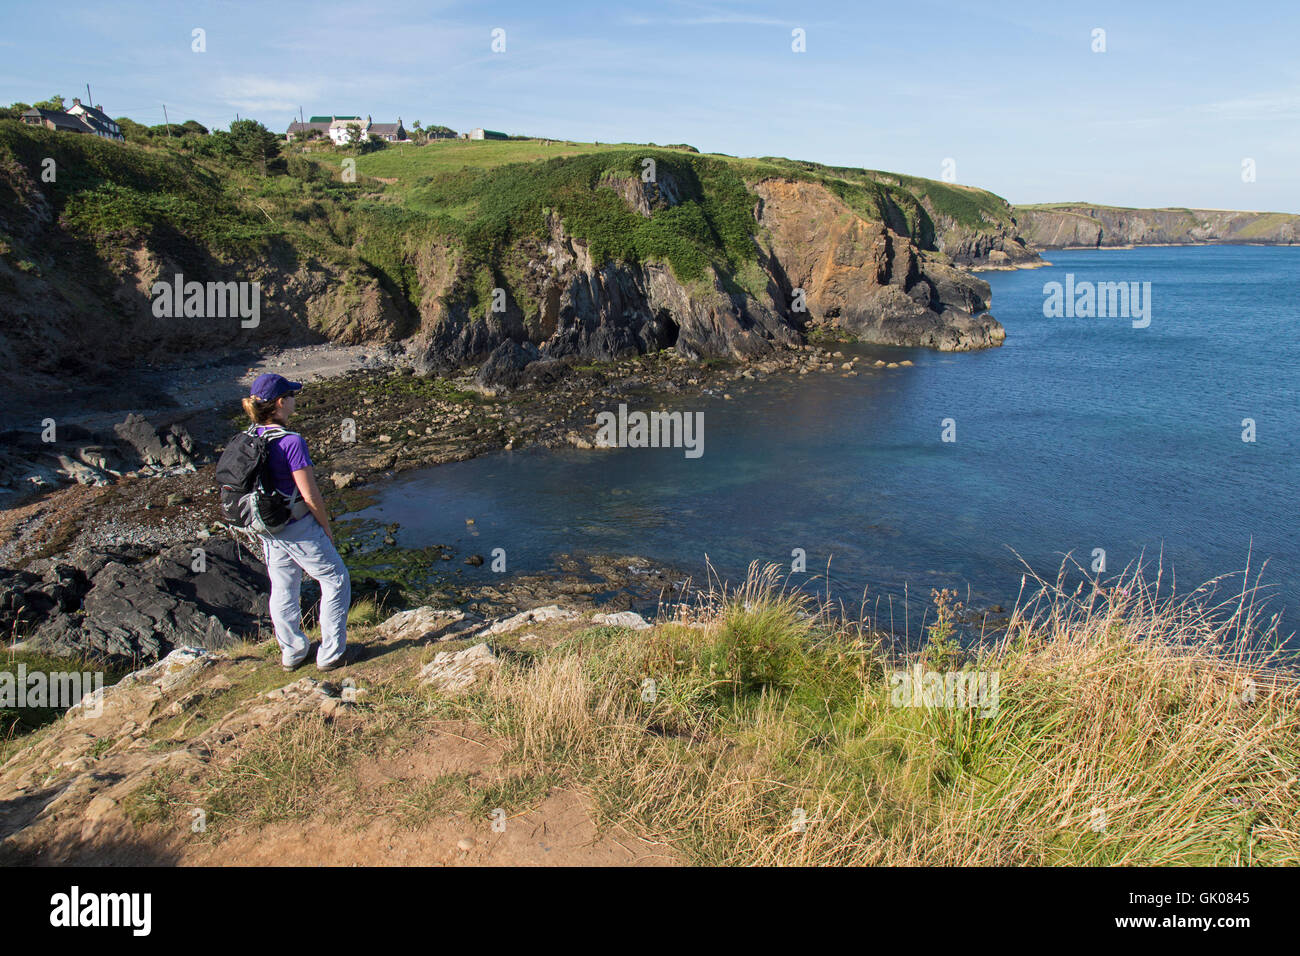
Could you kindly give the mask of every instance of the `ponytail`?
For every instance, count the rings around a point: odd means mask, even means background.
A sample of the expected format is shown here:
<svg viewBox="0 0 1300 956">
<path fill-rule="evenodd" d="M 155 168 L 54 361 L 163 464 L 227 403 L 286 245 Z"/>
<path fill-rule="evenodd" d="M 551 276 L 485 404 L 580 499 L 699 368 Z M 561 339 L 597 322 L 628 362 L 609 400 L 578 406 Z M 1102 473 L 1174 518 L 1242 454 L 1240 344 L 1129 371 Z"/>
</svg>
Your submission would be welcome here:
<svg viewBox="0 0 1300 956">
<path fill-rule="evenodd" d="M 271 423 L 273 415 L 277 409 L 278 400 L 265 401 L 253 396 L 247 396 L 242 401 L 242 407 L 254 425 L 263 425 Z"/>
</svg>

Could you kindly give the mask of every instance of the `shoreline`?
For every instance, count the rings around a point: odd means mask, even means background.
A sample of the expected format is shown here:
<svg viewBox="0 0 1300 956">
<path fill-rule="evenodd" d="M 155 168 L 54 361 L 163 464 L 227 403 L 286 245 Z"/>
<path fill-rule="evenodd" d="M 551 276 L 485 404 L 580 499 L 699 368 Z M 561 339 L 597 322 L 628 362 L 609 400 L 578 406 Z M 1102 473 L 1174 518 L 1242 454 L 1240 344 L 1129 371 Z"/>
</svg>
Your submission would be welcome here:
<svg viewBox="0 0 1300 956">
<path fill-rule="evenodd" d="M 0 565 L 7 575 L 70 565 L 99 568 L 106 559 L 134 567 L 157 561 L 164 551 L 222 540 L 213 471 L 219 447 L 233 432 L 240 385 L 265 368 L 309 382 L 292 425 L 309 440 L 325 500 L 337 526 L 340 548 L 353 571 L 358 593 L 408 594 L 410 581 L 392 568 L 441 561 L 420 594 L 434 594 L 478 612 L 564 602 L 622 611 L 675 599 L 675 586 L 695 576 L 641 556 L 604 552 L 555 555 L 553 571 L 514 572 L 497 581 L 457 580 L 474 555 L 432 541 L 417 549 L 397 548 L 387 531 L 353 516 L 369 502 L 371 489 L 403 472 L 530 446 L 594 448 L 597 426 L 594 407 L 623 403 L 650 408 L 699 396 L 743 401 L 750 388 L 777 374 L 793 383 L 808 375 L 857 376 L 912 366 L 901 353 L 894 361 L 845 356 L 833 342 L 780 351 L 756 363 L 690 362 L 671 350 L 593 366 L 573 366 L 555 384 L 493 396 L 474 390 L 471 375 L 424 379 L 414 375 L 399 350 L 349 347 L 336 354 L 330 346 L 278 349 L 247 363 L 242 355 L 194 364 L 211 374 L 195 375 L 189 365 L 145 370 L 174 388 L 160 421 L 184 418 L 196 432 L 195 464 L 189 472 L 122 477 L 107 486 L 63 485 L 29 495 L 0 509 Z M 198 404 L 195 393 L 208 394 L 210 375 L 225 376 L 219 403 Z M 334 433 L 343 417 L 355 419 L 358 442 L 342 443 Z M 121 418 L 119 413 L 96 411 L 81 420 Z M 22 635 L 30 639 L 40 619 Z"/>
<path fill-rule="evenodd" d="M 396 548 L 391 531 L 358 516 L 376 490 L 401 473 L 528 447 L 593 449 L 597 427 L 596 410 L 619 405 L 649 409 L 703 398 L 743 401 L 749 390 L 774 375 L 797 386 L 808 375 L 858 376 L 912 365 L 896 348 L 815 338 L 811 343 L 747 363 L 713 360 L 692 363 L 673 349 L 590 365 L 565 365 L 553 382 L 493 395 L 476 388 L 472 371 L 429 379 L 416 376 L 403 346 L 337 346 L 326 343 L 271 349 L 261 353 L 202 354 L 185 361 L 130 370 L 123 380 L 152 382 L 156 399 L 149 405 L 134 404 L 137 393 L 124 387 L 125 403 L 116 411 L 96 410 L 70 420 L 96 425 L 119 419 L 127 409 L 148 413 L 154 426 L 183 420 L 193 429 L 204 459 L 189 473 L 123 478 L 106 487 L 60 486 L 0 507 L 0 568 L 21 569 L 42 558 L 65 559 L 76 550 L 111 553 L 138 564 L 175 545 L 195 543 L 220 532 L 213 470 L 216 453 L 236 428 L 237 400 L 256 373 L 273 370 L 308 384 L 292 426 L 308 438 L 328 507 L 340 531 L 340 549 L 359 578 L 405 580 L 381 570 L 432 555 L 443 576 L 429 585 L 461 603 L 516 607 L 612 594 L 617 610 L 646 605 L 648 581 L 631 568 L 654 568 L 654 592 L 687 575 L 643 557 L 594 548 L 588 554 L 555 554 L 554 571 L 513 572 L 497 581 L 458 580 L 459 564 L 480 555 L 430 540 L 417 548 Z M 344 419 L 354 420 L 358 441 L 341 442 L 336 431 Z M 846 357 L 839 345 L 866 345 L 866 352 Z"/>
</svg>

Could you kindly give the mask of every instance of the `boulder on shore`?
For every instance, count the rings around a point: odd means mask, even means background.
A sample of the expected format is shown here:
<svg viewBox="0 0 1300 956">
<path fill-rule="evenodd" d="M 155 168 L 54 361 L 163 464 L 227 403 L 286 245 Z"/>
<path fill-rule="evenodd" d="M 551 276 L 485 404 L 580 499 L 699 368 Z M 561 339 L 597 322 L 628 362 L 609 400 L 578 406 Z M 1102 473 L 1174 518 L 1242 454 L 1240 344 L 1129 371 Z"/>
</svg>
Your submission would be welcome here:
<svg viewBox="0 0 1300 956">
<path fill-rule="evenodd" d="M 198 544 L 179 544 L 145 560 L 133 560 L 127 552 L 81 551 L 60 558 L 35 561 L 25 570 L 0 569 L 0 625 L 34 627 L 30 643 L 60 654 L 101 654 L 107 657 L 153 661 L 182 645 L 217 649 L 254 634 L 266 620 L 269 586 L 264 564 L 231 539 L 207 540 Z M 202 558 L 195 554 L 201 543 Z"/>
</svg>

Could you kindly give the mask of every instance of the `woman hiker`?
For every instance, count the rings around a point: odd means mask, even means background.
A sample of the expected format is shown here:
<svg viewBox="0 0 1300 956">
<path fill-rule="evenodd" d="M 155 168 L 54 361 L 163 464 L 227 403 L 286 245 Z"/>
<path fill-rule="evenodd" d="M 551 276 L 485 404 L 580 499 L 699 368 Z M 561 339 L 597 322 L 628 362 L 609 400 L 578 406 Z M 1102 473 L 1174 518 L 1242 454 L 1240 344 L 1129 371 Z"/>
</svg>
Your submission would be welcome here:
<svg viewBox="0 0 1300 956">
<path fill-rule="evenodd" d="M 346 627 L 351 595 L 349 573 L 334 545 L 328 515 L 314 475 L 314 469 L 304 438 L 287 430 L 283 436 L 269 440 L 267 466 L 271 482 L 278 492 L 293 501 L 293 519 L 275 535 L 262 534 L 265 561 L 271 583 L 270 612 L 285 671 L 297 669 L 309 656 L 310 643 L 301 626 L 300 589 L 303 571 L 316 580 L 321 588 L 320 614 L 321 640 L 316 659 L 319 670 L 332 671 L 360 659 L 364 649 L 346 644 Z M 286 426 L 295 409 L 295 396 L 302 385 L 269 372 L 257 377 L 242 405 L 261 435 L 273 428 Z"/>
</svg>

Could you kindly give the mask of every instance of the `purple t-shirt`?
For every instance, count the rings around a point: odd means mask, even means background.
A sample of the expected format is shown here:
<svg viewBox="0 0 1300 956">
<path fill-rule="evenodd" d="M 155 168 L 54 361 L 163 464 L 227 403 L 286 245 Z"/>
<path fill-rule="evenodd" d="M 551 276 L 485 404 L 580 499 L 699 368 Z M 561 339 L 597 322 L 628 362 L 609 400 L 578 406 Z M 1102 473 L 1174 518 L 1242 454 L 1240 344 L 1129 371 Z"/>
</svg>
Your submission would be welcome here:
<svg viewBox="0 0 1300 956">
<path fill-rule="evenodd" d="M 292 472 L 313 466 L 305 441 L 300 435 L 291 433 L 280 438 L 271 440 L 268 452 L 268 466 L 274 487 L 282 494 L 290 497 L 296 488 Z M 256 434 L 260 435 L 273 426 L 259 426 Z"/>
</svg>

